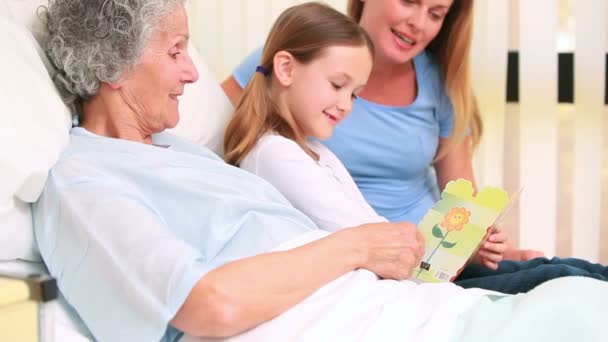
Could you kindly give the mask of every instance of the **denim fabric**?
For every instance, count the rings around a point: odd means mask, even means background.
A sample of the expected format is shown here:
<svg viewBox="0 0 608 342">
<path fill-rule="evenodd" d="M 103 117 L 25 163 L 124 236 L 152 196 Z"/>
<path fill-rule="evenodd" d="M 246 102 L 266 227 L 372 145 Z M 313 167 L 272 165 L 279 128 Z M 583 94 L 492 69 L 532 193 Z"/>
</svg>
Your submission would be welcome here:
<svg viewBox="0 0 608 342">
<path fill-rule="evenodd" d="M 559 258 L 555 257 L 551 259 L 543 258 L 538 258 L 527 261 L 500 261 L 498 270 L 491 270 L 478 264 L 468 264 L 455 281 L 456 284 L 465 288 L 482 288 L 512 294 L 527 292 L 540 284 L 552 279 L 569 276 L 580 276 L 593 278 L 605 281 L 608 280 L 608 267 L 600 264 L 595 264 L 588 261 L 574 258 Z"/>
</svg>

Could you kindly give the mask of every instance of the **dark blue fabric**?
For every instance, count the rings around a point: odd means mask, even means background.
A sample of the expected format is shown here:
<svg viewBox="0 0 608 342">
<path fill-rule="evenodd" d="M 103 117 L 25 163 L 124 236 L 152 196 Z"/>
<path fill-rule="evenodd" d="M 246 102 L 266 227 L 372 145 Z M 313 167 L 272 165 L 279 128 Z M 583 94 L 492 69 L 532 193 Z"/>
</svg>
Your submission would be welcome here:
<svg viewBox="0 0 608 342">
<path fill-rule="evenodd" d="M 465 288 L 482 288 L 512 294 L 527 292 L 540 284 L 552 279 L 568 276 L 580 276 L 593 278 L 605 281 L 608 280 L 608 267 L 600 264 L 595 264 L 588 261 L 574 258 L 559 258 L 555 257 L 551 259 L 543 258 L 538 258 L 527 261 L 501 261 L 497 270 L 491 270 L 478 264 L 469 264 L 457 278 L 455 282 L 456 284 Z"/>
</svg>

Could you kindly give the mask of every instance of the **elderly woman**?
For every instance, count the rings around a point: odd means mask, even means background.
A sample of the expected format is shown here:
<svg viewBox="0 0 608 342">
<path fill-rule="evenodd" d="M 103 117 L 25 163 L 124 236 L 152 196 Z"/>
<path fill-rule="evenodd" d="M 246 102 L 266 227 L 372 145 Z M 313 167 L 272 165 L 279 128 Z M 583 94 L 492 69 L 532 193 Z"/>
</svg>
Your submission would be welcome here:
<svg viewBox="0 0 608 342">
<path fill-rule="evenodd" d="M 184 332 L 190 335 L 216 337 L 238 335 L 241 340 L 354 339 L 388 337 L 399 340 L 428 338 L 474 340 L 475 336 L 485 336 L 508 320 L 512 325 L 501 330 L 505 339 L 525 329 L 526 336 L 546 336 L 547 328 L 560 332 L 556 327 L 585 327 L 577 336 L 588 341 L 598 337 L 599 329 L 589 329 L 608 315 L 607 285 L 589 279 L 549 284 L 545 288 L 566 299 L 536 303 L 533 292 L 523 297 L 505 297 L 496 304 L 483 290 L 464 290 L 452 284 L 422 285 L 379 278 L 406 279 L 421 257 L 423 244 L 413 225 L 382 223 L 345 229 L 331 235 L 322 232 L 267 183 L 250 174 L 228 165 L 210 151 L 183 141 L 163 131 L 179 122 L 178 103 L 186 85 L 197 80 L 198 74 L 188 55 L 188 23 L 182 0 L 54 0 L 44 12 L 49 32 L 47 53 L 58 70 L 56 82 L 67 100 L 72 101 L 81 121 L 72 131 L 69 145 L 51 172 L 43 194 L 34 208 L 35 231 L 42 256 L 66 298 L 98 341 L 133 341 L 176 340 Z M 567 312 L 562 326 L 553 317 L 544 324 L 510 312 L 526 313 L 526 302 L 554 313 Z M 587 319 L 585 298 L 597 299 L 596 315 Z M 297 20 L 324 20 L 321 14 L 299 19 L 301 12 L 291 11 Z M 485 317 L 494 317 L 491 323 L 481 320 Z"/>
<path fill-rule="evenodd" d="M 185 86 L 197 80 L 198 74 L 188 54 L 189 21 L 180 0 L 55 0 L 50 3 L 45 13 L 49 34 L 46 51 L 58 70 L 56 84 L 79 112 L 80 125 L 72 130 L 69 146 L 51 172 L 43 195 L 35 207 L 36 232 L 42 255 L 69 303 L 73 305 L 95 337 L 101 340 L 128 339 L 150 341 L 177 335 L 174 327 L 195 335 L 221 336 L 235 334 L 272 318 L 299 302 L 322 285 L 347 272 L 359 268 L 369 269 L 387 278 L 405 278 L 421 256 L 423 247 L 413 226 L 388 224 L 355 228 L 287 252 L 264 254 L 284 242 L 304 234 L 322 235 L 310 220 L 292 207 L 274 188 L 246 172 L 227 165 L 211 152 L 186 143 L 163 131 L 179 122 L 178 103 Z M 308 265 L 324 265 L 312 270 Z"/>
</svg>

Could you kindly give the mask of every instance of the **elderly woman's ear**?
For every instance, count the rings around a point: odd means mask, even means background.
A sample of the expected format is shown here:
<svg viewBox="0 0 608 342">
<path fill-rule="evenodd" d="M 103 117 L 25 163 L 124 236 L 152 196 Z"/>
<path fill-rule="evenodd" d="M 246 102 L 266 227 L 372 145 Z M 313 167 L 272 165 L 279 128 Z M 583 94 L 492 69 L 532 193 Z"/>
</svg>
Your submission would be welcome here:
<svg viewBox="0 0 608 342">
<path fill-rule="evenodd" d="M 113 90 L 117 90 L 120 89 L 121 85 L 119 82 L 109 82 L 105 83 L 109 88 Z"/>
</svg>

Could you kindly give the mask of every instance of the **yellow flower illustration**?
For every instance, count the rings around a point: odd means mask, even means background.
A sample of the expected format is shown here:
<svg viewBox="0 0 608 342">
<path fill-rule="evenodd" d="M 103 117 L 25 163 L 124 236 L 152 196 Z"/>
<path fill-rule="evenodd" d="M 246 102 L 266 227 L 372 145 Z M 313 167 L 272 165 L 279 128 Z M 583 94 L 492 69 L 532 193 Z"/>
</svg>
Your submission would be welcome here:
<svg viewBox="0 0 608 342">
<path fill-rule="evenodd" d="M 471 214 L 469 211 L 464 208 L 452 208 L 444 217 L 440 225 L 445 228 L 448 232 L 456 230 L 457 231 L 462 230 L 463 226 L 469 222 L 469 218 Z"/>
</svg>

